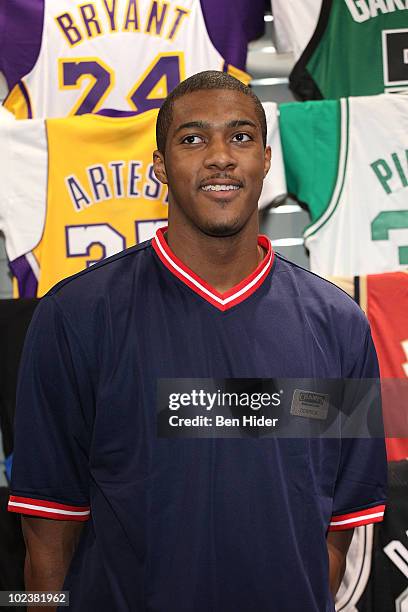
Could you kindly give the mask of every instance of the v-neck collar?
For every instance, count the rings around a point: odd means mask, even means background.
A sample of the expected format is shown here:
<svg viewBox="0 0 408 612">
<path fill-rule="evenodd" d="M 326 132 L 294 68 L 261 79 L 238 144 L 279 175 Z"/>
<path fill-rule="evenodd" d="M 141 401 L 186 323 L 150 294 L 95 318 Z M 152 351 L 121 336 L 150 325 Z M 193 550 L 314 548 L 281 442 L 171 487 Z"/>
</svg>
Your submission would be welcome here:
<svg viewBox="0 0 408 612">
<path fill-rule="evenodd" d="M 267 251 L 266 255 L 254 271 L 247 277 L 239 283 L 224 293 L 220 293 L 197 275 L 180 260 L 172 251 L 169 247 L 164 237 L 167 227 L 162 227 L 157 230 L 156 234 L 152 240 L 152 245 L 157 255 L 166 268 L 185 284 L 192 290 L 221 311 L 225 311 L 245 300 L 259 288 L 266 278 L 273 265 L 274 257 L 274 252 L 270 241 L 268 237 L 263 235 L 258 235 L 258 245 Z"/>
</svg>

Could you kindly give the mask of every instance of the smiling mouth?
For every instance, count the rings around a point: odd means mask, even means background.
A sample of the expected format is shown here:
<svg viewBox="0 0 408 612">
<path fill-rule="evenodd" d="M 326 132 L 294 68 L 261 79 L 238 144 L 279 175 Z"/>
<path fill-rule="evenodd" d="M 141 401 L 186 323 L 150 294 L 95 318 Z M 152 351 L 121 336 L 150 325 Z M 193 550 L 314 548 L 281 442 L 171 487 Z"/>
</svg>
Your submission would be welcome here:
<svg viewBox="0 0 408 612">
<path fill-rule="evenodd" d="M 226 191 L 236 191 L 240 189 L 240 185 L 234 185 L 228 184 L 230 185 L 222 184 L 209 184 L 211 185 L 206 185 L 201 187 L 202 190 L 206 192 L 215 191 L 213 192 Z"/>
</svg>

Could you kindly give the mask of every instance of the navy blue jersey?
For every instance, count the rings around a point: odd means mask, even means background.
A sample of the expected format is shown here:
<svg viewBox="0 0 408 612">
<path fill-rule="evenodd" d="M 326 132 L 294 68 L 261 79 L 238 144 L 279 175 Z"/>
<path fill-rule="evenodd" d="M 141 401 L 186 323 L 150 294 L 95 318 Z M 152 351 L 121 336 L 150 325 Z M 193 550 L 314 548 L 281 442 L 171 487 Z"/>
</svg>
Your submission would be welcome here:
<svg viewBox="0 0 408 612">
<path fill-rule="evenodd" d="M 28 334 L 20 376 L 10 511 L 57 519 L 86 521 L 64 587 L 71 592 L 71 611 L 228 612 L 324 612 L 335 610 L 329 589 L 326 537 L 328 529 L 343 529 L 381 520 L 384 508 L 386 463 L 382 439 L 165 439 L 156 435 L 156 390 L 158 378 L 190 378 L 377 377 L 378 368 L 367 320 L 356 304 L 337 287 L 275 254 L 266 236 L 258 240 L 268 253 L 252 275 L 222 295 L 190 271 L 170 250 L 161 229 L 152 242 L 140 244 L 60 283 L 41 301 Z"/>
</svg>

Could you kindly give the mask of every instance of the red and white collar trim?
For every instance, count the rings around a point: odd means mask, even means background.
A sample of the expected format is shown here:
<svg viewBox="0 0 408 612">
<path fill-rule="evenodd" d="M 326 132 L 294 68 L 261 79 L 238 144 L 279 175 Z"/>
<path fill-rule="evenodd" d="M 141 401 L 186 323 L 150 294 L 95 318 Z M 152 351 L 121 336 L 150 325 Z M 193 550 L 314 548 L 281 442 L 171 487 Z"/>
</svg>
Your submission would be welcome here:
<svg viewBox="0 0 408 612">
<path fill-rule="evenodd" d="M 222 294 L 217 291 L 198 276 L 179 259 L 174 254 L 169 247 L 164 237 L 167 227 L 162 227 L 157 230 L 156 234 L 152 240 L 152 245 L 159 258 L 168 269 L 171 272 L 191 289 L 220 310 L 224 311 L 236 305 L 244 300 L 257 290 L 264 281 L 272 267 L 274 259 L 274 252 L 269 239 L 263 235 L 258 236 L 258 244 L 266 250 L 267 254 L 255 270 L 249 276 L 226 292 Z"/>
</svg>

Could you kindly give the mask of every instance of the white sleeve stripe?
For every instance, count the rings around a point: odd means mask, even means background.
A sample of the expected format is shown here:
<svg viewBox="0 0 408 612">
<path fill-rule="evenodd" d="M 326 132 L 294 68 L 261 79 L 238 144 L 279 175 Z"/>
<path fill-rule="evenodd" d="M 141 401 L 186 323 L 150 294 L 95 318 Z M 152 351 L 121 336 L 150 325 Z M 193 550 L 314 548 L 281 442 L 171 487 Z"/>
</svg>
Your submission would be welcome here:
<svg viewBox="0 0 408 612">
<path fill-rule="evenodd" d="M 84 511 L 70 511 L 54 508 L 47 508 L 47 507 L 24 503 L 19 502 L 9 501 L 8 505 L 14 507 L 35 510 L 48 513 L 55 514 L 60 514 L 70 516 L 86 516 L 90 514 L 90 510 Z"/>
<path fill-rule="evenodd" d="M 356 517 L 351 518 L 339 521 L 332 520 L 329 525 L 334 526 L 348 524 L 350 524 L 374 518 L 378 518 L 383 516 L 384 515 L 384 511 L 381 512 L 373 513 Z"/>
</svg>

